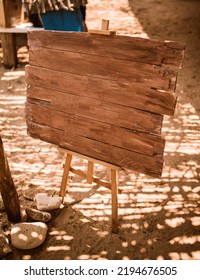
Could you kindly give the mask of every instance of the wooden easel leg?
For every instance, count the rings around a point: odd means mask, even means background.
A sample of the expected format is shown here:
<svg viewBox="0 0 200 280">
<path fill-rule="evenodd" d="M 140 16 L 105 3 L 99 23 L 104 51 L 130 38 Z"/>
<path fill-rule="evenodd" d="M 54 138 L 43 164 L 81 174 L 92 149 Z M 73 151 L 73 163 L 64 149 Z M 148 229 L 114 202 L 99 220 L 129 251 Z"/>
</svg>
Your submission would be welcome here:
<svg viewBox="0 0 200 280">
<path fill-rule="evenodd" d="M 112 232 L 114 233 L 118 233 L 118 178 L 117 170 L 111 169 L 111 186 L 112 204 Z"/>
<path fill-rule="evenodd" d="M 88 161 L 87 170 L 87 182 L 88 184 L 92 184 L 93 180 L 93 173 L 94 167 L 94 163 L 90 161 Z"/>
<path fill-rule="evenodd" d="M 60 194 L 59 194 L 62 198 L 63 199 L 65 195 L 66 191 L 68 176 L 70 170 L 72 158 L 72 155 L 68 154 L 67 154 L 64 166 L 64 170 L 62 178 L 61 186 L 60 190 Z"/>
</svg>

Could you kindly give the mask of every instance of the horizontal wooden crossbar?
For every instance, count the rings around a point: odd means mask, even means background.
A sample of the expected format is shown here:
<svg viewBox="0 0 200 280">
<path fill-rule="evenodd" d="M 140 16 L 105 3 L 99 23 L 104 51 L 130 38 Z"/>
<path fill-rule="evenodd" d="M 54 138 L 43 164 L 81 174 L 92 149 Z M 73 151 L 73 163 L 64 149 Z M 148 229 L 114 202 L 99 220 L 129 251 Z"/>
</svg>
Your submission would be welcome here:
<svg viewBox="0 0 200 280">
<path fill-rule="evenodd" d="M 118 171 L 122 169 L 118 166 L 105 162 L 101 161 L 102 160 L 95 159 L 91 157 L 87 156 L 83 154 L 80 154 L 76 152 L 66 149 L 59 147 L 58 149 L 63 152 L 79 158 L 85 159 L 85 160 L 93 162 L 97 164 L 99 164 L 108 168 L 118 170 Z"/>
<path fill-rule="evenodd" d="M 63 152 L 83 159 L 88 161 L 88 165 L 90 171 L 91 169 L 91 177 L 88 176 L 88 172 L 85 172 L 79 169 L 78 169 L 71 167 L 70 167 L 69 171 L 85 179 L 87 179 L 87 181 L 90 185 L 93 182 L 110 190 L 111 190 L 111 183 L 108 182 L 104 180 L 102 180 L 95 176 L 93 176 L 93 166 L 90 166 L 91 162 L 93 164 L 99 164 L 106 167 L 106 168 L 113 169 L 117 171 L 120 171 L 121 169 L 120 167 L 104 162 L 76 153 L 71 151 L 60 148 L 58 149 Z M 121 194 L 121 190 L 119 189 L 118 188 L 118 193 Z"/>
</svg>

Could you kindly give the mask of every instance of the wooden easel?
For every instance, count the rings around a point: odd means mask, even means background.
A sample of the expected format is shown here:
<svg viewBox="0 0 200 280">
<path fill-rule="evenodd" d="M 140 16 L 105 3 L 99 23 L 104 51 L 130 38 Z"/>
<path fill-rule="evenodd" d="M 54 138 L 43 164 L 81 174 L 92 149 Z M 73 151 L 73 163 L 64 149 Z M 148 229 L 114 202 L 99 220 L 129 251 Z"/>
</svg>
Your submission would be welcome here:
<svg viewBox="0 0 200 280">
<path fill-rule="evenodd" d="M 165 140 L 161 135 L 163 115 L 174 115 L 177 98 L 175 94 L 176 82 L 178 73 L 169 67 L 181 68 L 184 55 L 185 43 L 158 40 L 128 36 L 112 36 L 114 32 L 106 30 L 109 22 L 104 20 L 102 24 L 102 30 L 88 32 L 96 34 L 73 32 L 37 31 L 29 31 L 30 65 L 26 66 L 27 97 L 26 108 L 27 131 L 30 136 L 69 150 L 64 150 L 67 154 L 60 194 L 64 198 L 69 172 L 71 171 L 86 178 L 88 182 L 100 183 L 100 180 L 93 176 L 94 163 L 98 160 L 105 161 L 99 163 L 111 169 L 111 182 L 108 186 L 112 193 L 112 220 L 113 232 L 118 232 L 117 221 L 117 175 L 118 167 L 133 170 L 153 177 L 160 178 L 162 174 Z M 70 166 L 74 154 L 76 150 L 78 157 L 89 156 L 87 172 L 77 171 Z M 79 58 L 79 64 L 74 60 Z M 46 49 L 47 43 L 50 47 Z"/>
<path fill-rule="evenodd" d="M 118 172 L 120 169 L 120 167 L 107 163 L 73 152 L 68 150 L 62 149 L 62 151 L 66 153 L 66 157 L 62 179 L 60 191 L 60 196 L 64 199 L 65 194 L 67 190 L 67 184 L 69 172 L 71 172 L 82 177 L 87 179 L 87 184 L 91 184 L 94 182 L 111 190 L 112 212 L 112 232 L 117 234 L 118 230 Z M 101 180 L 93 175 L 95 162 L 96 163 L 106 167 L 110 169 L 111 175 L 110 183 Z M 88 160 L 87 169 L 87 173 L 80 170 L 75 169 L 71 167 L 72 157 L 74 156 Z M 108 35 L 112 35 L 116 33 L 115 31 L 108 30 L 109 26 L 109 20 L 103 19 L 101 25 L 101 30 L 89 30 L 88 32 L 95 34 Z"/>
<path fill-rule="evenodd" d="M 66 154 L 62 179 L 59 195 L 64 199 L 65 194 L 68 189 L 67 187 L 67 183 L 69 175 L 69 172 L 71 172 L 82 177 L 86 179 L 88 184 L 92 184 L 93 182 L 97 184 L 105 187 L 111 190 L 112 212 L 112 232 L 117 234 L 118 230 L 118 172 L 120 169 L 120 167 L 107 163 L 88 157 L 65 149 L 59 149 L 62 151 Z M 103 181 L 93 175 L 94 169 L 94 165 L 95 163 L 106 167 L 110 169 L 111 173 L 110 184 L 109 182 Z M 88 161 L 87 166 L 87 171 L 85 172 L 81 170 L 73 168 L 71 165 L 73 156 L 75 156 L 84 159 Z"/>
</svg>

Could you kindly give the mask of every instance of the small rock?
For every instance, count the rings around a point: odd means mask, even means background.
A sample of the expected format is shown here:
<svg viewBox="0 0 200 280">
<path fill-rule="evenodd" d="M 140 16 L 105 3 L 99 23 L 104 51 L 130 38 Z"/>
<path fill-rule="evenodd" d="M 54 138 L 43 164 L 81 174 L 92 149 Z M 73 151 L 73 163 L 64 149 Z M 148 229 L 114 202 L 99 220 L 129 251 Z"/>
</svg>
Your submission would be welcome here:
<svg viewBox="0 0 200 280">
<path fill-rule="evenodd" d="M 24 191 L 23 196 L 25 199 L 32 201 L 34 201 L 35 193 L 36 192 L 35 189 L 36 188 L 30 187 L 28 189 Z"/>
<path fill-rule="evenodd" d="M 2 259 L 6 257 L 6 256 L 12 252 L 12 251 L 9 245 L 6 241 L 1 235 L 1 231 L 0 234 L 0 259 Z"/>
<path fill-rule="evenodd" d="M 11 231 L 11 241 L 13 246 L 19 249 L 32 249 L 37 247 L 41 245 L 44 241 L 46 237 L 48 228 L 46 224 L 42 222 L 33 222 L 31 223 L 18 223 L 12 226 Z"/>
<path fill-rule="evenodd" d="M 0 259 L 2 259 L 8 255 L 8 254 L 12 252 L 12 251 L 9 245 L 9 241 L 5 233 L 2 228 L 2 224 L 0 222 Z"/>
<path fill-rule="evenodd" d="M 51 217 L 51 214 L 47 212 L 42 211 L 31 208 L 26 208 L 26 212 L 29 218 L 30 218 L 35 221 L 46 222 L 50 221 Z"/>
<path fill-rule="evenodd" d="M 51 210 L 60 208 L 62 202 L 62 198 L 57 196 L 51 197 L 53 196 L 48 196 L 47 194 L 43 193 L 39 193 L 35 195 L 36 206 L 38 210 L 50 211 Z"/>
</svg>

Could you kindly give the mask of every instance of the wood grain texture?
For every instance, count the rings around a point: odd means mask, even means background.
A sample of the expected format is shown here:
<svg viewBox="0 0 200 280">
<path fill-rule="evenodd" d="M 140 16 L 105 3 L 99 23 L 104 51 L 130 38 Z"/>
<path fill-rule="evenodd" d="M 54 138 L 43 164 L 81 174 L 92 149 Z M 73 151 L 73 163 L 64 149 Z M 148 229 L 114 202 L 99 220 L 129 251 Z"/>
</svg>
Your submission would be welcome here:
<svg viewBox="0 0 200 280">
<path fill-rule="evenodd" d="M 130 84 L 130 78 L 132 76 L 131 83 L 138 84 L 145 88 L 152 88 L 175 92 L 173 91 L 176 89 L 170 88 L 171 80 L 176 79 L 177 73 L 173 71 L 168 71 L 158 66 L 153 66 L 149 64 L 142 63 L 119 59 L 109 58 L 109 57 L 105 59 L 104 63 L 102 63 L 102 57 L 95 55 L 83 54 L 72 52 L 66 52 L 42 48 L 30 48 L 29 53 L 29 57 L 31 65 L 37 66 L 58 71 L 62 70 L 65 72 L 74 74 L 79 75 L 92 77 L 102 79 L 115 81 L 127 83 L 128 81 Z M 81 68 L 78 62 L 76 61 L 81 61 Z"/>
<path fill-rule="evenodd" d="M 150 156 L 154 156 L 158 154 L 162 154 L 164 149 L 164 141 L 161 136 L 134 131 L 120 127 L 116 125 L 110 124 L 97 120 L 93 120 L 90 118 L 64 112 L 59 111 L 50 107 L 46 107 L 28 103 L 26 107 L 26 119 L 39 124 L 46 125 L 50 127 L 59 129 L 75 135 L 80 136 L 104 143 L 108 144 L 112 142 L 113 146 L 124 148 L 124 149 L 137 152 L 146 155 Z"/>
<path fill-rule="evenodd" d="M 162 172 L 165 141 L 161 135 L 163 115 L 174 115 L 177 98 L 175 93 L 178 72 L 173 69 L 182 67 L 185 44 L 177 42 L 163 41 L 115 35 L 108 36 L 96 34 L 69 32 L 41 31 L 29 31 L 28 36 L 30 65 L 26 66 L 27 97 L 26 108 L 27 133 L 31 136 L 83 155 L 124 168 L 131 169 L 155 177 L 161 176 Z M 174 66 L 171 70 L 169 66 Z"/>
<path fill-rule="evenodd" d="M 157 91 L 150 88 L 145 90 L 140 83 L 136 84 L 130 81 L 124 82 L 103 79 L 99 79 L 92 76 L 85 76 L 60 71 L 56 71 L 40 67 L 30 66 L 26 66 L 26 80 L 28 84 L 48 89 L 71 93 L 78 96 L 82 96 L 97 100 L 103 100 L 104 102 L 108 102 L 126 106 L 156 113 L 161 114 L 173 115 L 177 97 L 172 94 L 162 91 Z"/>
<path fill-rule="evenodd" d="M 76 135 L 73 134 L 73 131 L 64 131 L 60 129 L 42 125 L 27 120 L 28 134 L 34 138 L 42 140 L 70 150 L 93 158 L 99 160 L 114 164 L 117 166 L 134 170 L 155 177 L 159 177 L 162 171 L 163 163 L 163 159 L 162 155 L 158 155 L 154 157 L 151 157 L 130 151 L 122 148 L 116 147 L 111 144 L 107 144 L 100 142 L 96 141 L 92 139 Z"/>
<path fill-rule="evenodd" d="M 163 118 L 163 116 L 140 110 L 131 107 L 131 101 L 128 106 L 130 107 L 119 104 L 114 103 L 107 101 L 106 97 L 104 98 L 97 99 L 98 95 L 97 94 L 96 99 L 88 97 L 81 96 L 82 90 L 77 95 L 62 91 L 53 90 L 42 88 L 36 86 L 32 86 L 27 89 L 27 101 L 30 103 L 37 104 L 46 107 L 50 107 L 57 110 L 78 116 L 82 116 L 95 120 L 126 128 L 132 130 L 144 132 L 147 132 L 160 135 Z"/>
<path fill-rule="evenodd" d="M 182 64 L 184 55 L 185 43 L 179 42 L 163 41 L 152 39 L 147 39 L 135 37 L 115 35 L 111 36 L 105 36 L 97 34 L 84 33 L 45 31 L 28 31 L 29 46 L 50 48 L 53 49 L 65 51 L 71 51 L 93 55 L 97 55 L 105 57 L 111 57 L 119 59 L 135 61 L 157 65 L 172 65 L 178 67 L 182 67 Z"/>
</svg>

